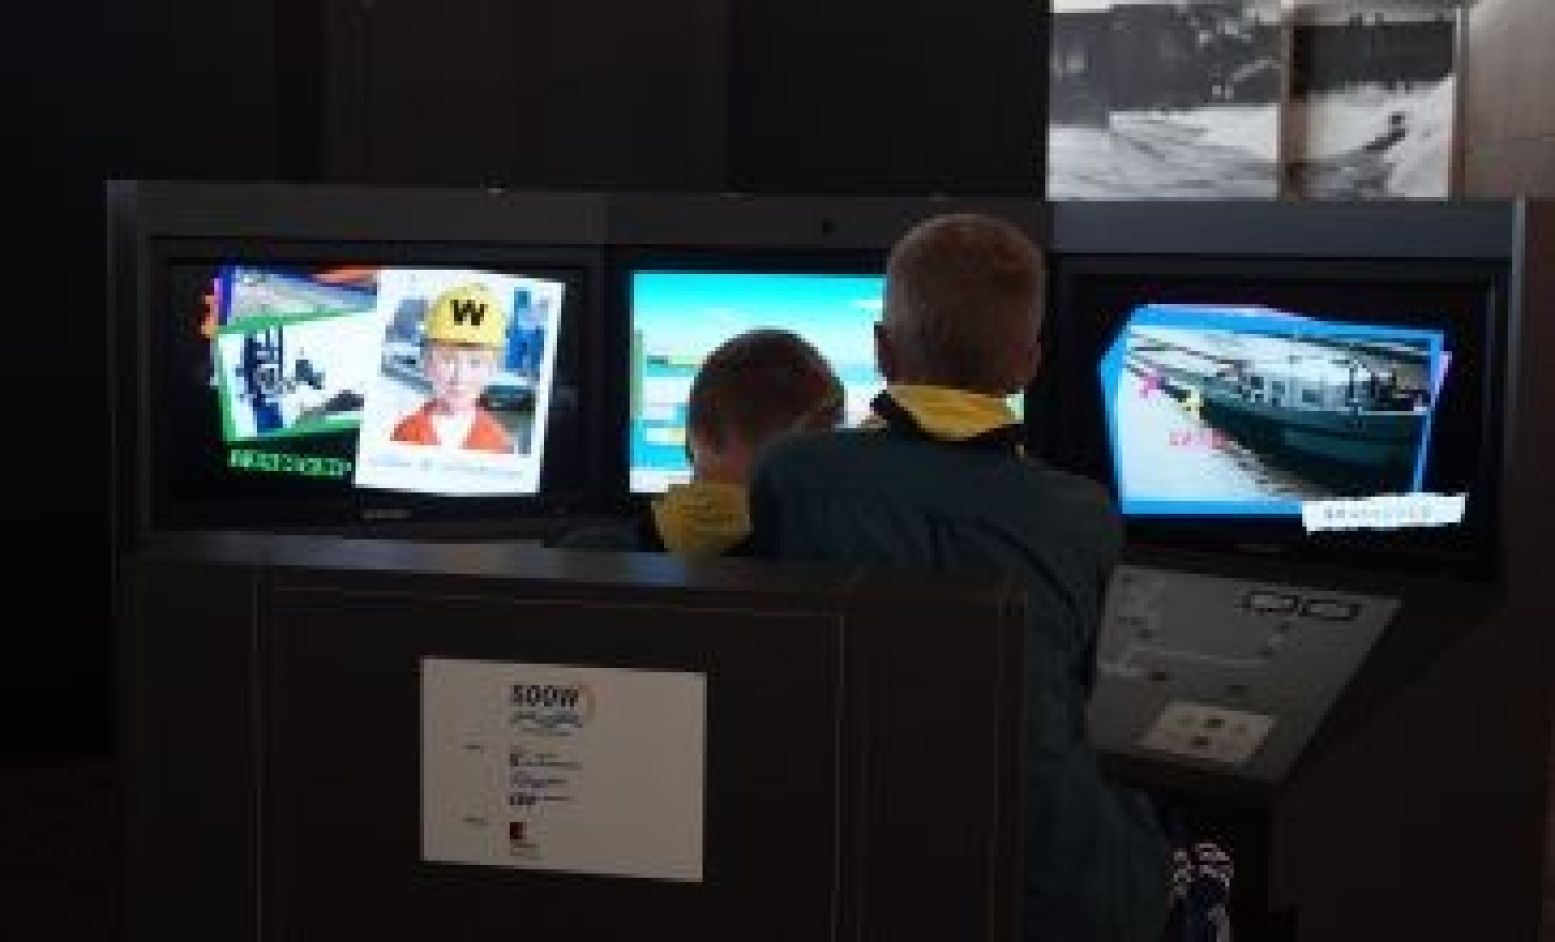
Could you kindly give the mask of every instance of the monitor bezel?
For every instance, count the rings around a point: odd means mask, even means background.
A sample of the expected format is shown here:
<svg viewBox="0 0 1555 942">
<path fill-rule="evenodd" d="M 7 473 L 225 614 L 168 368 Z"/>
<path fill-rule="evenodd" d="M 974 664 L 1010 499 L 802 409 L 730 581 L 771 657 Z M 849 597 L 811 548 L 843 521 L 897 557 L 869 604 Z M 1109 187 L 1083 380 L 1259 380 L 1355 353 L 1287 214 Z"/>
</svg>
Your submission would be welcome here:
<svg viewBox="0 0 1555 942">
<path fill-rule="evenodd" d="M 137 484 L 134 488 L 141 535 L 197 530 L 480 538 L 544 538 L 570 516 L 590 509 L 598 489 L 600 455 L 590 430 L 599 427 L 600 398 L 597 394 L 599 314 L 604 282 L 602 253 L 598 247 L 536 244 L 485 239 L 440 239 L 267 237 L 249 235 L 159 235 L 146 239 L 139 263 L 142 288 L 136 301 L 136 346 L 130 382 L 136 400 Z M 552 460 L 542 467 L 540 488 L 536 494 L 495 497 L 455 497 L 350 489 L 316 499 L 227 497 L 211 499 L 178 498 L 161 468 L 166 425 L 159 423 L 155 403 L 160 393 L 170 313 L 162 308 L 170 296 L 174 266 L 243 263 L 286 265 L 369 264 L 471 268 L 559 277 L 567 281 L 561 355 L 569 362 L 578 396 L 571 418 L 569 473 L 559 477 Z M 555 426 L 548 431 L 548 452 L 557 447 Z M 553 401 L 552 419 L 560 406 Z"/>
<path fill-rule="evenodd" d="M 1339 285 L 1403 282 L 1423 287 L 1450 286 L 1482 296 L 1475 317 L 1482 371 L 1475 379 L 1479 389 L 1480 453 L 1472 484 L 1473 514 L 1456 535 L 1425 530 L 1357 531 L 1308 538 L 1295 520 L 1136 516 L 1124 520 L 1131 550 L 1268 559 L 1318 566 L 1416 573 L 1426 571 L 1477 581 L 1494 581 L 1500 573 L 1499 533 L 1510 283 L 1505 263 L 1483 258 L 1375 257 L 1371 258 L 1282 255 L 1093 253 L 1051 256 L 1049 313 L 1043 336 L 1047 362 L 1031 391 L 1028 423 L 1036 452 L 1059 467 L 1076 468 L 1074 409 L 1063 405 L 1058 390 L 1074 382 L 1095 383 L 1096 353 L 1073 334 L 1078 282 L 1086 278 L 1139 279 L 1141 283 L 1217 279 L 1254 285 L 1261 281 Z M 1089 472 L 1116 498 L 1114 476 Z"/>
<path fill-rule="evenodd" d="M 620 515 L 640 512 L 659 494 L 631 489 L 630 423 L 631 337 L 635 322 L 632 306 L 633 275 L 642 271 L 856 275 L 884 277 L 889 248 L 839 248 L 709 245 L 696 247 L 618 246 L 613 248 L 609 262 L 608 302 L 610 335 L 604 361 L 612 377 L 607 390 L 610 421 L 604 443 L 607 449 L 605 493 L 612 495 L 606 510 Z"/>
</svg>

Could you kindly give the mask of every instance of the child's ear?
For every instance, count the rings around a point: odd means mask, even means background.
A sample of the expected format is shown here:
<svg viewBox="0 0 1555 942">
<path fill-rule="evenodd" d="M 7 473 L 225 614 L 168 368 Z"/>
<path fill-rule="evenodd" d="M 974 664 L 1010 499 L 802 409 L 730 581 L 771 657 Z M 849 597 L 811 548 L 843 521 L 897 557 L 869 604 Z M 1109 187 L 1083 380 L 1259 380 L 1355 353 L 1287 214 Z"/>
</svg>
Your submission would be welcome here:
<svg viewBox="0 0 1555 942">
<path fill-rule="evenodd" d="M 738 437 L 728 436 L 720 447 L 698 436 L 687 435 L 688 455 L 695 480 L 720 483 L 744 484 L 747 480 L 753 455 L 748 444 Z"/>
<path fill-rule="evenodd" d="M 883 322 L 877 322 L 873 326 L 877 367 L 882 377 L 888 383 L 895 382 L 898 375 L 896 357 L 887 331 Z"/>
</svg>

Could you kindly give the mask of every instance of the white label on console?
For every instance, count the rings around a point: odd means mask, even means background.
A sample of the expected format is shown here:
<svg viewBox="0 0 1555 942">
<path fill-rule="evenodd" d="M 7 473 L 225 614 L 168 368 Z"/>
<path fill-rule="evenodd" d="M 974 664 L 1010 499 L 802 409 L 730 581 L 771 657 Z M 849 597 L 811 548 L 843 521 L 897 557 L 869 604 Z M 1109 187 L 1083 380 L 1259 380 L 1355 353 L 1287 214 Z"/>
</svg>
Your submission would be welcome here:
<svg viewBox="0 0 1555 942">
<path fill-rule="evenodd" d="M 1207 704 L 1182 701 L 1171 701 L 1137 743 L 1143 748 L 1184 756 L 1238 765 L 1245 764 L 1257 750 L 1274 724 L 1274 717 Z"/>
</svg>

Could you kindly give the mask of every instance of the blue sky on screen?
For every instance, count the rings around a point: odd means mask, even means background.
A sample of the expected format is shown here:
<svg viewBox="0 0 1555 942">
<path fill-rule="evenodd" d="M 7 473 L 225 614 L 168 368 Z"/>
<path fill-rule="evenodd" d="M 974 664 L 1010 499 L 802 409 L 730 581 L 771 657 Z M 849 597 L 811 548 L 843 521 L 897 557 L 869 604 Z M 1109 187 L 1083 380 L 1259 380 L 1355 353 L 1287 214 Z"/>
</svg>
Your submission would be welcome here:
<svg viewBox="0 0 1555 942">
<path fill-rule="evenodd" d="M 879 319 L 884 277 L 873 275 L 654 271 L 633 274 L 633 320 L 650 353 L 700 357 L 727 338 L 750 328 L 778 326 L 794 331 L 813 343 L 836 367 L 874 364 L 872 326 Z"/>
</svg>

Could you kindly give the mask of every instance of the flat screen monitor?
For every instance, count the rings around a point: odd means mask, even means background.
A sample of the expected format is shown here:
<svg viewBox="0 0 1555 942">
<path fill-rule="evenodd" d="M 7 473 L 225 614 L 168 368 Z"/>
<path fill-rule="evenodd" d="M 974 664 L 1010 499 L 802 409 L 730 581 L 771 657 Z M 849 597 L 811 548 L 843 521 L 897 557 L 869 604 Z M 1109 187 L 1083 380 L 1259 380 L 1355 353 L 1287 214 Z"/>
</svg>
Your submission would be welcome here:
<svg viewBox="0 0 1555 942">
<path fill-rule="evenodd" d="M 1504 287 L 1495 265 L 1449 260 L 1260 259 L 1141 257 L 1069 257 L 1056 261 L 1039 445 L 1049 459 L 1109 486 L 1135 543 L 1264 554 L 1345 565 L 1421 567 L 1482 574 L 1492 567 L 1499 472 Z"/>
<path fill-rule="evenodd" d="M 812 343 L 837 373 L 845 392 L 844 425 L 855 426 L 869 414 L 871 401 L 886 387 L 875 361 L 874 326 L 881 318 L 884 292 L 883 261 L 849 270 L 831 270 L 817 266 L 797 269 L 769 260 L 764 265 L 748 263 L 731 267 L 633 266 L 628 274 L 630 336 L 628 457 L 630 490 L 635 494 L 652 494 L 689 479 L 691 471 L 686 448 L 688 402 L 692 381 L 703 360 L 720 342 L 755 328 L 787 328 Z M 1024 413 L 1024 392 L 1008 399 L 1013 411 Z"/>
<path fill-rule="evenodd" d="M 492 523 L 537 511 L 581 485 L 578 336 L 587 303 L 588 265 L 561 252 L 370 245 L 207 244 L 162 244 L 154 270 L 146 386 L 152 519 L 161 527 L 327 527 L 393 520 Z"/>
<path fill-rule="evenodd" d="M 884 278 L 878 271 L 710 270 L 634 267 L 629 273 L 630 344 L 628 457 L 630 490 L 635 493 L 656 493 L 691 476 L 686 447 L 688 399 L 692 381 L 703 360 L 720 343 L 749 329 L 783 327 L 805 338 L 827 359 L 844 385 L 846 422 L 853 425 L 868 414 L 870 401 L 885 386 L 875 367 L 873 326 L 880 318 Z"/>
</svg>

